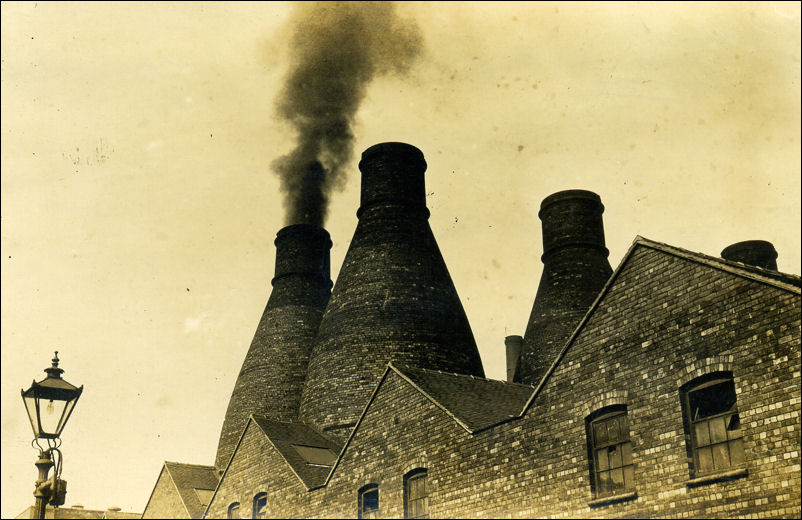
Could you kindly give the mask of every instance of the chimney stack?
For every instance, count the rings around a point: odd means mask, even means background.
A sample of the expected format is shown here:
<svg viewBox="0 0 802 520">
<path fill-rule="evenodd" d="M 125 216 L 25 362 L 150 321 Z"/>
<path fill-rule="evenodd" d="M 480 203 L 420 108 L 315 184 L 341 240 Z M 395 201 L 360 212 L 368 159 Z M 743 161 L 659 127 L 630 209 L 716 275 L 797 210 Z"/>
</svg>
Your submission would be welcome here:
<svg viewBox="0 0 802 520">
<path fill-rule="evenodd" d="M 523 337 L 519 335 L 509 335 L 505 339 L 507 370 L 507 382 L 515 382 L 515 375 L 519 360 L 523 344 Z"/>
<path fill-rule="evenodd" d="M 357 213 L 359 221 L 323 317 L 311 356 L 300 408 L 300 417 L 335 438 L 344 439 L 350 432 L 389 362 L 396 361 L 410 366 L 483 376 L 481 360 L 465 313 L 428 223 L 429 212 L 426 207 L 424 173 L 427 165 L 420 150 L 405 143 L 382 143 L 369 148 L 363 153 L 359 166 L 362 174 L 361 205 Z"/>
<path fill-rule="evenodd" d="M 605 246 L 602 216 L 604 208 L 598 195 L 592 192 L 583 190 L 567 190 L 550 195 L 542 201 L 539 216 L 542 222 L 543 248 L 542 260 L 544 265 L 539 286 L 527 326 L 519 361 L 515 373 L 515 382 L 536 385 L 555 358 L 612 273 L 608 260 L 608 251 Z"/>
<path fill-rule="evenodd" d="M 273 288 L 236 382 L 228 407 L 220 436 L 215 463 L 217 470 L 224 470 L 250 414 L 259 414 L 281 421 L 297 420 L 301 392 L 306 373 L 311 347 L 331 291 L 330 268 L 330 249 L 332 245 L 328 232 L 321 227 L 307 224 L 287 226 L 279 231 L 275 240 L 276 250 L 275 275 L 272 281 Z"/>
<path fill-rule="evenodd" d="M 759 267 L 764 269 L 777 271 L 777 265 L 776 261 L 778 254 L 774 247 L 770 242 L 761 240 L 749 240 L 735 243 L 725 248 L 721 253 L 721 257 L 728 260 Z"/>
</svg>

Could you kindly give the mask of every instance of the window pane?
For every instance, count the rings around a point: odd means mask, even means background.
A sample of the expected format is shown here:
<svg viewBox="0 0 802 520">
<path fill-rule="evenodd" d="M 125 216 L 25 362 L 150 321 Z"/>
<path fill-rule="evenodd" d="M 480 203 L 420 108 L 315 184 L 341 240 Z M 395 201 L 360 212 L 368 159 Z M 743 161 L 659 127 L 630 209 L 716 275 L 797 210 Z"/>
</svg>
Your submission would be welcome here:
<svg viewBox="0 0 802 520">
<path fill-rule="evenodd" d="M 619 416 L 621 434 L 624 439 L 628 438 L 629 430 L 628 416 L 626 414 Z"/>
<path fill-rule="evenodd" d="M 607 454 L 607 448 L 603 448 L 598 450 L 597 451 L 597 465 L 598 463 L 597 471 L 603 471 L 609 469 Z"/>
<path fill-rule="evenodd" d="M 610 468 L 620 468 L 622 465 L 622 459 L 620 445 L 608 447 L 608 452 Z"/>
<path fill-rule="evenodd" d="M 713 468 L 712 450 L 708 447 L 703 448 L 699 448 L 697 451 L 699 463 L 699 472 L 707 472 L 712 470 Z"/>
<path fill-rule="evenodd" d="M 726 420 L 728 438 L 730 439 L 741 438 L 742 434 L 740 427 L 740 421 L 739 414 L 736 413 L 724 419 Z"/>
<path fill-rule="evenodd" d="M 745 457 L 743 445 L 743 441 L 740 439 L 736 439 L 729 443 L 730 448 L 731 462 L 733 466 L 738 466 L 743 465 L 745 461 Z"/>
<path fill-rule="evenodd" d="M 595 443 L 597 445 L 604 444 L 607 440 L 607 431 L 606 424 L 602 422 L 594 423 Z"/>
<path fill-rule="evenodd" d="M 708 425 L 707 421 L 703 421 L 694 425 L 694 428 L 696 436 L 696 442 L 697 446 L 705 446 L 710 444 Z"/>
<path fill-rule="evenodd" d="M 619 438 L 619 434 L 618 423 L 617 419 L 614 418 L 606 422 L 608 425 L 608 441 L 613 442 Z"/>
<path fill-rule="evenodd" d="M 420 503 L 421 514 L 428 514 L 428 496 L 424 497 Z"/>
<path fill-rule="evenodd" d="M 368 512 L 373 510 L 377 510 L 379 506 L 379 498 L 378 489 L 374 489 L 363 492 L 363 511 Z"/>
<path fill-rule="evenodd" d="M 710 421 L 710 431 L 711 443 L 723 442 L 727 440 L 727 437 L 725 425 L 725 417 L 718 417 Z"/>
<path fill-rule="evenodd" d="M 612 483 L 612 487 L 613 491 L 618 491 L 624 488 L 624 481 L 623 472 L 621 468 L 610 471 Z"/>
<path fill-rule="evenodd" d="M 624 473 L 625 489 L 634 489 L 634 466 L 630 465 L 623 468 Z"/>
<path fill-rule="evenodd" d="M 631 442 L 626 442 L 621 446 L 622 454 L 622 461 L 624 465 L 628 465 L 632 464 L 632 449 Z"/>
<path fill-rule="evenodd" d="M 689 402 L 691 409 L 691 416 L 693 420 L 698 420 L 725 412 L 734 408 L 735 404 L 735 394 L 733 380 L 728 380 L 689 393 Z"/>
<path fill-rule="evenodd" d="M 729 452 L 728 447 L 726 442 L 721 444 L 717 444 L 712 446 L 714 467 L 718 470 L 725 469 L 729 467 Z"/>
<path fill-rule="evenodd" d="M 607 494 L 611 491 L 612 487 L 611 488 L 610 472 L 601 472 L 598 479 L 599 485 L 599 494 Z"/>
</svg>

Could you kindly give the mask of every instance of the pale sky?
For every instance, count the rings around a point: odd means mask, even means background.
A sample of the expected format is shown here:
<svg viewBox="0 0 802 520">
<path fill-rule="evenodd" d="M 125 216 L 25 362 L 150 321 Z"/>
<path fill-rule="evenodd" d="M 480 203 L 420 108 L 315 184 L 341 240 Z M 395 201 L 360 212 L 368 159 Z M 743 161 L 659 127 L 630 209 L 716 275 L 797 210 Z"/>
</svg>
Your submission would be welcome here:
<svg viewBox="0 0 802 520">
<path fill-rule="evenodd" d="M 269 294 L 274 262 L 273 238 L 284 222 L 278 183 L 268 165 L 292 147 L 292 134 L 273 118 L 273 104 L 286 71 L 288 3 L 88 3 L 2 2 L 2 517 L 14 516 L 33 503 L 36 453 L 19 390 L 42 378 L 55 349 L 59 351 L 66 380 L 86 388 L 63 435 L 64 477 L 68 482 L 67 504 L 142 512 L 164 460 L 212 465 L 225 410 L 239 369 Z M 426 176 L 430 222 L 472 326 L 488 377 L 504 379 L 504 335 L 523 334 L 541 272 L 542 243 L 537 212 L 542 198 L 562 189 L 589 189 L 601 195 L 611 266 L 616 267 L 636 235 L 715 256 L 730 243 L 755 239 L 770 240 L 778 251 L 780 271 L 800 274 L 800 4 L 769 2 L 728 4 L 470 3 L 399 4 L 399 14 L 419 22 L 425 50 L 406 76 L 379 77 L 371 86 L 355 122 L 356 147 L 346 188 L 334 194 L 327 227 L 333 237 L 332 274 L 335 278 L 356 225 L 359 190 L 358 156 L 368 146 L 385 141 L 405 141 L 422 149 L 429 166 Z"/>
</svg>

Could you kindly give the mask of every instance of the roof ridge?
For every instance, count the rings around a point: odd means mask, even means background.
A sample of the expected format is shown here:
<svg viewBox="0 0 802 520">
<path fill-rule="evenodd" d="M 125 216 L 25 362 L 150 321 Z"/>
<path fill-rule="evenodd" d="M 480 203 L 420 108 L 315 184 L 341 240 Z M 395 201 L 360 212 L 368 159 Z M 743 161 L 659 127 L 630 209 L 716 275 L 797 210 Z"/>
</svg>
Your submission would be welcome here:
<svg viewBox="0 0 802 520">
<path fill-rule="evenodd" d="M 465 374 L 454 372 L 445 372 L 441 370 L 407 365 L 394 362 L 389 363 L 398 370 L 410 370 L 414 371 L 417 370 L 425 372 L 434 373 L 434 372 L 449 376 L 469 378 L 480 381 L 484 381 L 504 384 L 505 385 L 517 386 L 529 388 L 534 388 L 534 385 L 530 385 L 518 383 L 510 382 L 503 380 Z"/>
<path fill-rule="evenodd" d="M 171 461 L 164 461 L 164 465 L 169 464 L 185 466 L 191 466 L 204 468 L 211 469 L 215 469 L 215 465 L 205 465 L 190 463 L 186 463 Z"/>
<path fill-rule="evenodd" d="M 256 419 L 265 420 L 278 423 L 296 425 L 302 425 L 306 426 L 306 423 L 300 421 L 286 421 L 278 420 L 263 414 L 252 413 L 251 415 Z"/>
</svg>

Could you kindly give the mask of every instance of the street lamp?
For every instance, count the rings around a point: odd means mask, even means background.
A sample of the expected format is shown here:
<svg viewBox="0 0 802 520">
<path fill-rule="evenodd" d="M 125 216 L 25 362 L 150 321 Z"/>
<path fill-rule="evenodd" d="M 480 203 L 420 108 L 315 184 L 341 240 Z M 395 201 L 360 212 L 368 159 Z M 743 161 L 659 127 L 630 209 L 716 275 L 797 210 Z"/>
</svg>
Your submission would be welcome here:
<svg viewBox="0 0 802 520">
<path fill-rule="evenodd" d="M 83 390 L 83 385 L 79 389 L 60 377 L 64 370 L 58 367 L 59 361 L 56 350 L 51 367 L 44 370 L 47 374 L 46 378 L 39 382 L 33 381 L 30 389 L 20 391 L 34 432 L 34 443 L 39 449 L 39 458 L 36 463 L 39 473 L 34 494 L 36 501 L 32 518 L 44 518 L 46 504 L 63 505 L 66 483 L 60 479 L 62 464 L 62 458 L 60 450 L 60 436 Z M 48 471 L 54 466 L 53 455 L 59 456 L 52 479 L 48 480 Z M 44 440 L 48 446 L 45 450 L 39 440 Z"/>
</svg>

